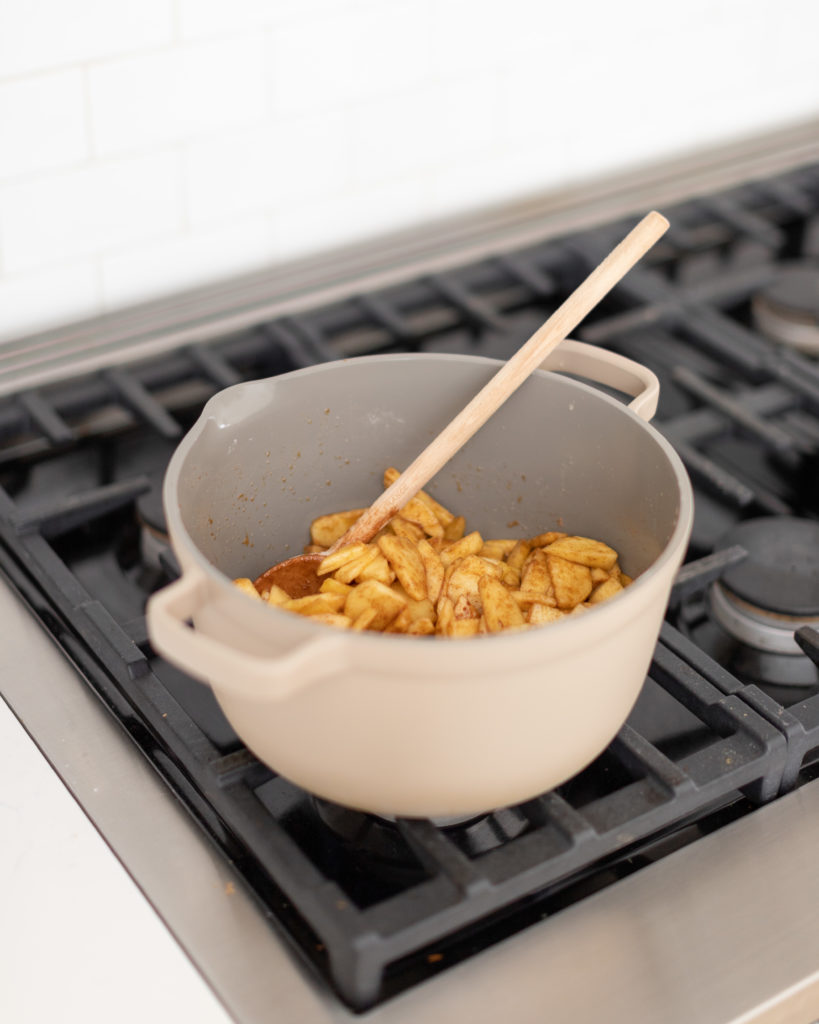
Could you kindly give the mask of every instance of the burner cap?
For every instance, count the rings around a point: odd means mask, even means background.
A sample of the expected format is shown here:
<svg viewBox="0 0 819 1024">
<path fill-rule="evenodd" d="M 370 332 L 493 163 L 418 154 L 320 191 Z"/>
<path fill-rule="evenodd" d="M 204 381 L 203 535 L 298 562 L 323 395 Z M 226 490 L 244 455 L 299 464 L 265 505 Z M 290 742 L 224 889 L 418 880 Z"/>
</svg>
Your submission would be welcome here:
<svg viewBox="0 0 819 1024">
<path fill-rule="evenodd" d="M 347 843 L 355 847 L 359 854 L 376 860 L 383 870 L 388 864 L 396 867 L 409 858 L 414 865 L 415 860 L 401 835 L 397 819 L 378 815 L 372 815 L 335 804 L 314 796 L 313 802 L 321 819 L 338 836 Z M 520 835 L 529 826 L 526 817 L 517 807 L 511 807 L 484 814 L 430 819 L 433 825 L 447 831 L 452 841 L 472 857 L 485 853 Z"/>
<path fill-rule="evenodd" d="M 805 351 L 819 354 L 819 267 L 802 263 L 784 265 L 781 271 L 753 300 L 752 307 L 755 320 L 760 329 L 775 340 Z"/>
<path fill-rule="evenodd" d="M 720 548 L 740 545 L 748 551 L 748 558 L 724 571 L 721 581 L 724 587 L 745 602 L 772 613 L 797 618 L 819 617 L 819 522 L 784 516 L 772 516 L 740 522 L 720 542 Z"/>
</svg>

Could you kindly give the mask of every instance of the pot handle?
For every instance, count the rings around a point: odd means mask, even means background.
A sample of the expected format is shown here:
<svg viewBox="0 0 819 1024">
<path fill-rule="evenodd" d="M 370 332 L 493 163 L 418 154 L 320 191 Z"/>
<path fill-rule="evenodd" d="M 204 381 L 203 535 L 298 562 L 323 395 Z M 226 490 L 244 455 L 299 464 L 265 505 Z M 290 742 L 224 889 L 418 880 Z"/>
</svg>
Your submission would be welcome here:
<svg viewBox="0 0 819 1024">
<path fill-rule="evenodd" d="M 150 639 L 156 651 L 177 667 L 200 680 L 243 695 L 252 693 L 279 700 L 286 698 L 327 676 L 344 664 L 344 638 L 329 631 L 327 636 L 308 640 L 282 656 L 258 656 L 236 649 L 188 625 L 187 620 L 208 604 L 209 597 L 206 580 L 190 572 L 152 595 L 147 604 L 146 615 Z"/>
<path fill-rule="evenodd" d="M 539 368 L 552 371 L 565 371 L 613 388 L 633 396 L 628 408 L 647 421 L 651 420 L 657 409 L 660 387 L 659 380 L 651 370 L 639 363 L 619 354 L 585 343 L 573 340 L 566 340 L 543 361 Z"/>
</svg>

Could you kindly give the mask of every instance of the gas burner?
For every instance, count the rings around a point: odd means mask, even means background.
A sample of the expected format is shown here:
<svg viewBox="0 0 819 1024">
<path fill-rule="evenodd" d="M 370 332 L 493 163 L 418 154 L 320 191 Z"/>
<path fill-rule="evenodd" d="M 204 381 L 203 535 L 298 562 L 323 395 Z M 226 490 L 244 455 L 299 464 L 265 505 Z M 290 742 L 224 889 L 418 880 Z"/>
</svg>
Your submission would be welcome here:
<svg viewBox="0 0 819 1024">
<path fill-rule="evenodd" d="M 353 851 L 357 862 L 364 865 L 376 878 L 402 886 L 417 883 L 425 874 L 424 869 L 405 842 L 394 822 L 335 804 L 313 796 L 311 801 L 320 819 L 341 842 L 343 847 Z"/>
<path fill-rule="evenodd" d="M 693 626 L 692 635 L 713 657 L 741 678 L 753 683 L 797 687 L 819 685 L 819 670 L 803 652 L 793 635 L 798 628 L 819 626 L 819 522 L 784 516 L 772 516 L 740 522 L 720 541 L 720 548 L 739 545 L 748 552 L 746 559 L 727 568 L 720 579 L 711 585 L 706 598 L 708 617 Z"/>
<path fill-rule="evenodd" d="M 162 571 L 161 557 L 168 549 L 169 541 L 162 500 L 162 475 L 150 473 L 151 487 L 143 494 L 138 497 L 136 503 L 136 514 L 140 529 L 140 554 L 143 564 L 150 569 Z"/>
<path fill-rule="evenodd" d="M 810 264 L 794 263 L 785 266 L 767 286 L 755 296 L 752 302 L 752 311 L 757 327 L 772 339 L 801 350 L 806 353 L 819 355 L 819 267 Z"/>
<path fill-rule="evenodd" d="M 713 603 L 716 616 L 730 634 L 752 646 L 777 653 L 795 653 L 800 651 L 792 633 L 802 625 L 815 625 L 819 620 L 819 522 L 787 516 L 772 516 L 740 522 L 721 542 L 720 547 L 740 546 L 748 552 L 747 558 L 727 568 L 711 592 L 719 595 Z"/>
<path fill-rule="evenodd" d="M 348 808 L 314 797 L 312 801 L 320 818 L 346 846 L 355 846 L 358 856 L 384 877 L 401 877 L 417 876 L 424 872 L 403 836 L 397 819 L 363 812 Z M 505 808 L 484 815 L 461 818 L 450 817 L 432 819 L 433 824 L 445 830 L 451 841 L 470 857 L 476 857 L 500 846 L 524 832 L 528 826 L 528 819 L 517 808 Z"/>
</svg>

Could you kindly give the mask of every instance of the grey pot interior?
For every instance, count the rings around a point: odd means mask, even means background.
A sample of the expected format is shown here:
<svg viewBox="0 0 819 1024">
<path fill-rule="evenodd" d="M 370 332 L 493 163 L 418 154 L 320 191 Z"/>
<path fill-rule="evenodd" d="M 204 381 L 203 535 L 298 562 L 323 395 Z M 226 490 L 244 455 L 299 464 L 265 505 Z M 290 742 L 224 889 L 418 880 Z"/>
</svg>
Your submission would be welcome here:
<svg viewBox="0 0 819 1024">
<path fill-rule="evenodd" d="M 206 560 L 228 577 L 257 576 L 273 563 L 300 551 L 309 538 L 309 521 L 324 513 L 367 505 L 380 493 L 383 470 L 391 464 L 402 470 L 497 370 L 499 363 L 473 356 L 411 355 L 365 357 L 325 364 L 262 381 L 234 386 L 213 398 L 170 464 L 165 493 L 169 518 L 174 519 L 177 499 L 180 519 L 192 542 Z M 603 540 L 620 551 L 623 570 L 635 576 L 651 566 L 671 539 L 683 502 L 682 467 L 660 435 L 620 403 L 589 386 L 558 375 L 537 371 L 430 483 L 427 490 L 486 537 L 523 537 L 554 528 Z"/>
</svg>

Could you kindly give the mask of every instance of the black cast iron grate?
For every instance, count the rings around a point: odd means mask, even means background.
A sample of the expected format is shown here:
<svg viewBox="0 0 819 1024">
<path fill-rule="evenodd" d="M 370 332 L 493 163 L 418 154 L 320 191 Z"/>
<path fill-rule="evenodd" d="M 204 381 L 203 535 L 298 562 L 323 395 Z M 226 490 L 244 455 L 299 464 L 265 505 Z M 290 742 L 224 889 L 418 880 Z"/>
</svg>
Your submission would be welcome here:
<svg viewBox="0 0 819 1024">
<path fill-rule="evenodd" d="M 819 747 L 819 696 L 811 691 L 789 705 L 720 666 L 687 637 L 678 610 L 744 552 L 718 546 L 727 527 L 748 516 L 783 513 L 818 518 L 819 366 L 807 356 L 774 345 L 752 326 L 750 301 L 786 258 L 819 263 L 819 167 L 809 167 L 668 210 L 673 230 L 585 323 L 578 335 L 645 362 L 660 375 L 663 390 L 656 424 L 678 448 L 696 485 L 697 516 L 688 563 L 680 576 L 642 695 L 627 724 L 598 761 L 556 791 L 478 820 L 447 827 L 423 820 L 387 823 L 319 803 L 255 761 L 232 732 L 208 691 L 171 668 L 153 653 L 145 629 L 144 600 L 174 574 L 173 557 L 161 548 L 146 556 L 144 526 L 162 529 L 158 485 L 174 444 L 213 392 L 232 383 L 360 353 L 407 350 L 466 351 L 505 358 L 567 294 L 630 226 L 617 223 L 349 300 L 135 364 L 21 393 L 0 402 L 0 567 L 124 728 L 247 882 L 264 909 L 349 1006 L 361 1010 L 462 958 L 798 784 Z M 810 629 L 801 636 L 806 650 L 816 650 Z"/>
</svg>

